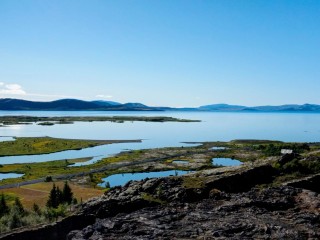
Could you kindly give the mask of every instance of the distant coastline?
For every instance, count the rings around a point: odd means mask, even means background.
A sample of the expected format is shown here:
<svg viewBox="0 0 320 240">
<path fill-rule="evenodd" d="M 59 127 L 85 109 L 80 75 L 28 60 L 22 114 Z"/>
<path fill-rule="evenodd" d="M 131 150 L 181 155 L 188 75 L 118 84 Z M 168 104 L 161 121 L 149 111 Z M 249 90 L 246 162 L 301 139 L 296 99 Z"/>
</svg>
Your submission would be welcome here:
<svg viewBox="0 0 320 240">
<path fill-rule="evenodd" d="M 228 112 L 295 112 L 308 113 L 312 112 L 316 113 L 320 113 L 320 105 L 307 103 L 302 105 L 294 104 L 290 104 L 275 106 L 255 106 L 251 107 L 238 105 L 220 104 L 214 104 L 202 106 L 196 108 L 186 107 L 182 108 L 164 107 L 154 107 L 145 105 L 141 103 L 121 103 L 109 101 L 86 101 L 75 99 L 63 99 L 47 102 L 41 102 L 18 99 L 4 98 L 0 100 L 0 110 L 15 111 L 183 111 Z"/>
</svg>

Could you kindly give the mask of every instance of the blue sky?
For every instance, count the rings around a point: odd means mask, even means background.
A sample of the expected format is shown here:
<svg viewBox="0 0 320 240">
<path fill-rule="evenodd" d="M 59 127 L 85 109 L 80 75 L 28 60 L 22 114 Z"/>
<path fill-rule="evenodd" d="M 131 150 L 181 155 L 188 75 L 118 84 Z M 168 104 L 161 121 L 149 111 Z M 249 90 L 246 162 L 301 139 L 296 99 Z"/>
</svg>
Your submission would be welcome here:
<svg viewBox="0 0 320 240">
<path fill-rule="evenodd" d="M 320 1 L 316 0 L 194 0 L 138 0 L 112 0 L 0 0 L 0 98 L 10 97 L 35 100 L 50 100 L 62 98 L 77 98 L 86 100 L 101 99 L 123 102 L 140 102 L 155 106 L 196 106 L 215 103 L 254 105 L 297 103 L 320 103 Z"/>
</svg>

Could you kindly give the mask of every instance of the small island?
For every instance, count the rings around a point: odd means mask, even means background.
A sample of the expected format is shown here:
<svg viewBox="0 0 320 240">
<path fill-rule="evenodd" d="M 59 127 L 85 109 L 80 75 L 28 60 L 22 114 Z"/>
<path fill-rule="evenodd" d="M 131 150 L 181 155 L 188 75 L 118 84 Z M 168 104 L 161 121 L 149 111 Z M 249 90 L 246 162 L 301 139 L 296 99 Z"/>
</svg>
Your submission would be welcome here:
<svg viewBox="0 0 320 240">
<path fill-rule="evenodd" d="M 160 116 L 96 116 L 92 117 L 84 116 L 77 116 L 55 117 L 47 117 L 25 116 L 0 116 L 0 124 L 5 125 L 11 125 L 24 124 L 37 123 L 44 126 L 50 126 L 56 124 L 71 124 L 74 122 L 114 122 L 118 123 L 139 121 L 146 122 L 201 122 L 200 120 L 182 119 L 170 117 Z"/>
</svg>

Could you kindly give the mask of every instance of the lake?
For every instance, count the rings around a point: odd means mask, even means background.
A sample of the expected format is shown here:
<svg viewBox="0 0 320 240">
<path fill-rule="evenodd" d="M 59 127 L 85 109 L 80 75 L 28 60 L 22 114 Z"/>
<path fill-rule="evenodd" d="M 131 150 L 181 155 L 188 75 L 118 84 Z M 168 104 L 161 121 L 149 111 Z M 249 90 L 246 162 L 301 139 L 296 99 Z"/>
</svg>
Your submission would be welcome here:
<svg viewBox="0 0 320 240">
<path fill-rule="evenodd" d="M 227 141 L 235 139 L 261 139 L 302 142 L 318 142 L 320 139 L 320 114 L 316 113 L 233 113 L 211 112 L 179 112 L 175 111 L 161 112 L 143 112 L 139 111 L 133 112 L 105 112 L 85 111 L 74 112 L 36 111 L 0 111 L 1 115 L 57 116 L 165 116 L 189 119 L 201 120 L 202 122 L 126 122 L 122 123 L 108 122 L 77 122 L 73 124 L 46 126 L 42 126 L 34 124 L 28 125 L 18 125 L 3 127 L 0 128 L 0 136 L 36 137 L 47 136 L 61 138 L 86 139 L 111 139 L 115 140 L 122 139 L 143 139 L 142 143 L 125 143 L 108 145 L 76 151 L 68 151 L 57 153 L 36 156 L 0 157 L 0 163 L 27 162 L 43 161 L 83 157 L 97 157 L 92 161 L 96 161 L 103 157 L 115 154 L 126 149 L 143 149 L 160 147 L 189 146 L 181 142 L 222 141 Z M 10 140 L 10 138 L 5 139 L 1 140 Z"/>
<path fill-rule="evenodd" d="M 242 164 L 242 162 L 238 160 L 229 158 L 213 158 L 212 160 L 212 164 L 216 166 L 238 166 Z"/>
<path fill-rule="evenodd" d="M 18 178 L 23 176 L 25 174 L 11 173 L 0 173 L 0 180 L 12 178 Z"/>
<path fill-rule="evenodd" d="M 171 176 L 179 176 L 192 172 L 190 171 L 173 170 L 169 170 L 167 171 L 150 172 L 136 173 L 131 173 L 115 174 L 102 179 L 103 181 L 102 183 L 98 184 L 100 187 L 105 187 L 107 182 L 108 184 L 109 182 L 110 187 L 118 186 L 122 186 L 126 184 L 128 182 L 132 180 L 139 181 L 137 180 L 142 180 L 148 178 L 155 178 Z"/>
</svg>

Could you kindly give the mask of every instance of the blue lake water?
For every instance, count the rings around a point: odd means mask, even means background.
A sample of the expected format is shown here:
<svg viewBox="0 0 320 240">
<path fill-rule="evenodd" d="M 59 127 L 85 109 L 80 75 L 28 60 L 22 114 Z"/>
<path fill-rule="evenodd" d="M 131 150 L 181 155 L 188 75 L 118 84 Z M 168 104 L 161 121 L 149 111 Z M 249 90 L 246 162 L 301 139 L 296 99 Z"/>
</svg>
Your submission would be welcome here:
<svg viewBox="0 0 320 240">
<path fill-rule="evenodd" d="M 242 164 L 242 162 L 238 160 L 229 158 L 214 158 L 212 159 L 212 163 L 213 165 L 226 166 L 238 166 Z"/>
<path fill-rule="evenodd" d="M 12 178 L 18 178 L 23 176 L 25 174 L 10 173 L 0 173 L 0 180 Z"/>
<path fill-rule="evenodd" d="M 226 147 L 213 147 L 211 148 L 210 149 L 210 150 L 217 151 L 221 151 L 226 150 Z"/>
<path fill-rule="evenodd" d="M 190 161 L 182 160 L 176 160 L 172 161 L 172 163 L 180 165 L 178 164 L 188 164 L 189 162 Z"/>
<path fill-rule="evenodd" d="M 110 186 L 111 187 L 118 186 L 122 186 L 126 184 L 128 182 L 132 180 L 142 180 L 148 178 L 154 178 L 172 176 L 178 176 L 191 172 L 191 171 L 171 170 L 168 171 L 152 172 L 137 173 L 133 173 L 115 174 L 102 179 L 103 181 L 104 182 L 99 184 L 100 187 L 105 187 L 107 182 L 109 182 Z"/>
<path fill-rule="evenodd" d="M 5 136 L 6 137 L 0 136 L 0 142 L 9 141 L 15 141 L 15 139 L 13 137 Z"/>
<path fill-rule="evenodd" d="M 204 112 L 92 112 L 58 112 L 52 111 L 48 112 L 42 111 L 0 111 L 0 115 L 58 116 L 167 116 L 181 118 L 202 120 L 202 122 L 185 123 L 181 122 L 166 122 L 162 123 L 152 122 L 126 122 L 122 123 L 108 122 L 77 122 L 73 124 L 47 126 L 40 126 L 35 124 L 27 125 L 17 125 L 0 128 L 0 136 L 36 137 L 45 136 L 62 138 L 85 139 L 104 139 L 108 140 L 115 139 L 143 139 L 143 143 L 128 143 L 114 144 L 85 149 L 78 151 L 68 151 L 37 156 L 0 157 L 0 163 L 27 162 L 45 161 L 72 158 L 87 157 L 96 157 L 91 161 L 96 161 L 103 157 L 115 154 L 126 149 L 143 149 L 160 147 L 181 146 L 189 146 L 181 142 L 222 141 L 227 141 L 235 139 L 261 139 L 304 142 L 316 142 L 320 141 L 320 114 L 312 113 L 226 113 Z"/>
</svg>

